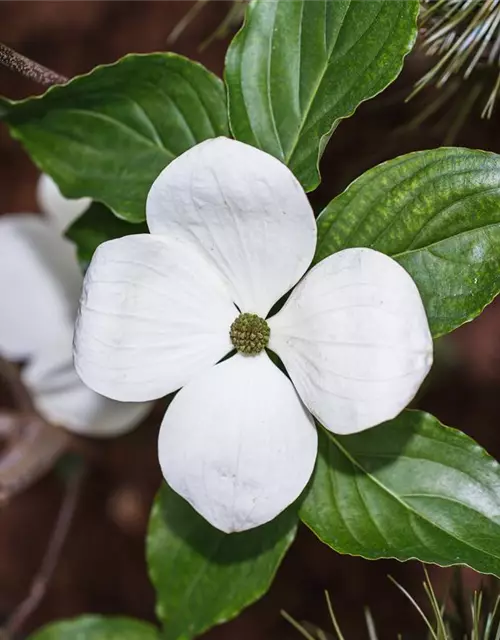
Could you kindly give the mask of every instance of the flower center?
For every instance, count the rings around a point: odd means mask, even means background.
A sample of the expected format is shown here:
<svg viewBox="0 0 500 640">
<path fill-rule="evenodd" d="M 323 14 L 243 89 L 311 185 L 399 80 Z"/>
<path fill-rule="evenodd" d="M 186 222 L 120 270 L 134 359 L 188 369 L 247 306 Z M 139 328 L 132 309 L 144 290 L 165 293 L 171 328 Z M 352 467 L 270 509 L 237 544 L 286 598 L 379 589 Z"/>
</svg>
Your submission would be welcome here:
<svg viewBox="0 0 500 640">
<path fill-rule="evenodd" d="M 262 351 L 267 345 L 269 341 L 270 329 L 267 322 L 256 314 L 248 313 L 242 313 L 235 319 L 230 328 L 230 338 L 235 348 L 240 352 L 246 355 L 256 355 Z"/>
</svg>

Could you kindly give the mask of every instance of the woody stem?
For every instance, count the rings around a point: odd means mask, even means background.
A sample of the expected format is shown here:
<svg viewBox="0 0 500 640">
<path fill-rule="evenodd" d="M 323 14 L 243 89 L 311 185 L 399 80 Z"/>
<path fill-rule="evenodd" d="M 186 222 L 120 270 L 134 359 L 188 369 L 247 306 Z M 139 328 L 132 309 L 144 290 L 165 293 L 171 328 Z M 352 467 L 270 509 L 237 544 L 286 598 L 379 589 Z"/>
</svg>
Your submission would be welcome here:
<svg viewBox="0 0 500 640">
<path fill-rule="evenodd" d="M 57 84 L 62 84 L 68 81 L 67 78 L 20 54 L 6 45 L 0 43 L 0 63 L 11 70 L 24 76 L 44 86 L 51 86 Z"/>
</svg>

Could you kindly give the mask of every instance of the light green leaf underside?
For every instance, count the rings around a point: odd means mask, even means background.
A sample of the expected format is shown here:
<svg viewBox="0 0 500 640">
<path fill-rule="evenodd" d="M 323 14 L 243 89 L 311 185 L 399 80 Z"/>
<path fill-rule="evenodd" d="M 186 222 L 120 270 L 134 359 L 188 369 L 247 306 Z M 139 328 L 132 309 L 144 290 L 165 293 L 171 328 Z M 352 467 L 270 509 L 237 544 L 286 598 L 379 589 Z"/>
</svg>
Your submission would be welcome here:
<svg viewBox="0 0 500 640">
<path fill-rule="evenodd" d="M 409 154 L 384 163 L 367 172 L 349 186 L 347 190 L 331 202 L 318 218 L 318 241 L 315 263 L 338 250 L 349 247 L 371 247 L 392 256 L 411 274 L 421 293 L 434 337 L 447 333 L 475 317 L 500 292 L 500 155 L 459 148 L 443 148 Z"/>
<path fill-rule="evenodd" d="M 157 497 L 151 516 L 147 545 L 147 554 L 150 576 L 157 593 L 157 615 L 164 625 L 164 640 L 191 640 L 209 628 L 233 618 L 244 608 L 262 596 L 270 586 L 278 566 L 295 537 L 298 520 L 296 510 L 293 506 L 269 524 L 247 532 L 236 534 L 225 534 L 212 527 L 181 498 L 165 484 Z"/>
<path fill-rule="evenodd" d="M 30 636 L 28 640 L 160 640 L 160 635 L 157 629 L 151 624 L 137 620 L 125 618 L 88 615 L 71 620 L 66 620 L 47 625 Z"/>
<path fill-rule="evenodd" d="M 319 459 L 312 484 L 301 510 L 301 518 L 323 541 L 338 551 L 371 559 L 383 558 L 412 559 L 443 565 L 464 564 L 480 572 L 500 575 L 500 471 L 498 463 L 471 439 L 460 432 L 443 426 L 432 415 L 414 411 L 406 411 L 394 420 L 359 434 L 340 437 L 321 430 Z"/>
<path fill-rule="evenodd" d="M 54 178 L 67 197 L 89 196 L 107 205 L 121 217 L 134 221 L 143 221 L 146 195 L 152 183 L 162 169 L 173 159 L 194 145 L 206 139 L 228 134 L 227 116 L 223 83 L 202 66 L 178 55 L 160 53 L 145 55 L 129 55 L 114 64 L 96 68 L 87 75 L 77 77 L 65 85 L 52 87 L 41 97 L 17 102 L 1 101 L 0 108 L 13 136 L 20 140 L 39 167 Z"/>
<path fill-rule="evenodd" d="M 231 43 L 226 60 L 226 81 L 228 86 L 230 121 L 232 132 L 236 138 L 271 153 L 289 166 L 308 191 L 314 189 L 319 183 L 318 161 L 330 136 L 340 119 L 350 116 L 361 102 L 377 94 L 396 78 L 402 67 L 404 56 L 410 51 L 416 36 L 416 20 L 419 4 L 414 0 L 257 0 L 249 6 L 244 26 Z"/>
</svg>

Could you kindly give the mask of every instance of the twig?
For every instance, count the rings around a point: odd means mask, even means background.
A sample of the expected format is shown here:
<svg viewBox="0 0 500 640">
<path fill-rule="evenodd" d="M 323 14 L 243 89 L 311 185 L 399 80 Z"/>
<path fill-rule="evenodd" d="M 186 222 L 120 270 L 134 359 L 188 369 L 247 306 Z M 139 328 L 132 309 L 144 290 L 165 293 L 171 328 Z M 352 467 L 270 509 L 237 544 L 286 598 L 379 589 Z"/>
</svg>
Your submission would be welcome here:
<svg viewBox="0 0 500 640">
<path fill-rule="evenodd" d="M 0 43 L 0 64 L 2 64 L 11 70 L 20 74 L 44 86 L 49 86 L 57 84 L 65 84 L 69 79 L 18 53 L 4 44 Z"/>
<path fill-rule="evenodd" d="M 37 480 L 53 467 L 54 463 L 70 448 L 70 435 L 64 430 L 49 424 L 37 413 L 30 394 L 23 382 L 16 367 L 0 357 L 0 387 L 4 387 L 14 404 L 14 411 L 0 411 L 0 438 L 5 445 L 0 458 L 0 508 L 15 495 Z"/>
<path fill-rule="evenodd" d="M 0 410 L 0 440 L 5 444 L 0 456 L 0 509 L 16 495 L 45 475 L 64 454 L 71 451 L 89 460 L 99 459 L 100 449 L 91 442 L 72 433 L 60 426 L 51 424 L 39 414 L 32 400 L 30 392 L 25 386 L 16 367 L 0 357 L 0 388 L 4 386 L 14 405 L 13 410 Z"/>
<path fill-rule="evenodd" d="M 36 610 L 47 591 L 51 579 L 57 566 L 63 547 L 68 535 L 83 487 L 87 471 L 86 466 L 82 463 L 81 467 L 73 473 L 68 482 L 59 513 L 40 567 L 32 582 L 28 596 L 23 600 L 13 612 L 0 632 L 0 636 L 8 640 L 14 639 L 32 614 Z"/>
<path fill-rule="evenodd" d="M 54 465 L 56 461 L 72 448 L 72 436 L 64 429 L 50 424 L 34 413 L 28 414 L 15 414 L 14 420 L 2 426 L 12 428 L 9 434 L 3 434 L 6 444 L 0 458 L 0 508 L 14 497 L 48 472 Z"/>
</svg>

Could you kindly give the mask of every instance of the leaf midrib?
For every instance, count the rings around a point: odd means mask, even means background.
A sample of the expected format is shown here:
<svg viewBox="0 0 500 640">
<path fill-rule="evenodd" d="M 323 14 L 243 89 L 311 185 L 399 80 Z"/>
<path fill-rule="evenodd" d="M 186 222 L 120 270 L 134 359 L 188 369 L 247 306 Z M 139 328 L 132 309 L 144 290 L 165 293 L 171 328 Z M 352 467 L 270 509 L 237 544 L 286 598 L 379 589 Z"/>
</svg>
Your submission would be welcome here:
<svg viewBox="0 0 500 640">
<path fill-rule="evenodd" d="M 350 185 L 322 211 L 318 219 L 318 225 L 322 217 L 331 215 L 330 208 L 337 201 L 342 200 L 342 207 L 336 214 L 318 239 L 317 252 L 328 242 L 329 236 L 338 219 L 356 207 L 355 202 L 360 197 L 369 189 L 372 183 L 380 181 L 383 175 L 393 173 L 396 168 L 400 170 L 404 166 L 415 162 L 423 154 L 428 153 L 424 151 L 408 154 L 382 164 L 361 176 Z M 433 175 L 431 179 L 419 182 L 418 189 L 414 189 L 412 194 L 409 192 L 397 210 L 393 213 L 385 227 L 377 233 L 375 237 L 370 239 L 368 246 L 373 247 L 381 237 L 385 236 L 392 225 L 397 221 L 402 210 L 412 203 L 421 192 L 442 181 L 449 176 L 468 175 L 475 175 L 479 173 L 476 168 L 464 167 L 459 170 L 451 172 L 444 171 Z M 383 193 L 383 204 L 376 205 L 380 209 L 385 209 L 392 194 L 411 182 L 416 180 L 420 174 L 425 174 L 450 161 L 451 157 L 445 153 L 436 154 L 431 163 L 424 166 L 417 165 L 416 169 L 412 169 L 409 175 L 405 175 L 392 184 L 389 189 Z M 461 197 L 438 212 L 428 220 L 426 224 L 454 206 L 470 198 L 488 194 L 500 189 L 500 185 L 479 189 Z M 372 207 L 373 203 L 371 199 L 368 206 L 362 203 L 360 209 L 368 209 L 357 221 L 355 225 L 344 238 L 343 243 L 348 243 L 366 221 L 373 213 Z M 410 249 L 401 250 L 397 255 L 410 251 Z M 417 236 L 411 240 L 413 244 Z M 493 168 L 489 171 L 494 172 Z"/>
<path fill-rule="evenodd" d="M 396 494 L 363 467 L 339 442 L 332 433 L 328 432 L 324 428 L 324 431 L 328 438 L 352 465 L 360 470 L 368 478 L 388 495 L 416 517 L 436 529 L 460 543 L 486 556 L 493 558 L 498 561 L 500 557 L 486 550 L 477 547 L 468 542 L 463 540 L 430 520 L 425 516 L 418 512 L 405 502 Z"/>
<path fill-rule="evenodd" d="M 394 259 L 399 259 L 415 253 L 419 253 L 431 250 L 433 248 L 443 243 L 465 236 L 469 234 L 494 228 L 500 226 L 500 221 L 496 222 L 470 229 L 468 229 L 442 239 L 436 241 L 422 247 L 404 251 L 399 253 L 393 254 L 390 256 Z M 498 187 L 494 189 L 498 191 Z"/>
<path fill-rule="evenodd" d="M 145 144 L 158 150 L 166 153 L 173 158 L 177 157 L 172 151 L 166 148 L 162 142 L 161 147 L 158 142 L 148 137 L 124 122 L 112 117 L 108 114 L 89 108 L 85 109 L 77 108 L 71 107 L 73 108 L 66 108 L 62 110 L 64 114 L 73 114 L 78 115 L 81 117 L 88 117 L 98 119 L 116 128 L 121 130 L 131 137 L 134 138 L 143 145 Z"/>
<path fill-rule="evenodd" d="M 285 164 L 289 164 L 299 144 L 307 121 L 318 92 L 330 67 L 332 57 L 341 32 L 344 26 L 347 17 L 352 7 L 352 1 L 349 0 L 349 5 L 342 19 L 342 23 L 339 29 L 335 40 L 327 53 L 328 54 L 322 71 L 319 76 L 308 103 L 304 111 L 301 116 L 301 120 L 294 139 L 289 150 L 285 155 Z M 387 0 L 383 0 L 374 19 L 368 27 L 349 48 L 349 50 L 355 46 L 372 27 L 378 18 L 382 10 L 385 6 Z M 302 0 L 303 4 L 307 0 Z M 326 20 L 325 22 L 325 31 L 326 29 Z"/>
</svg>

